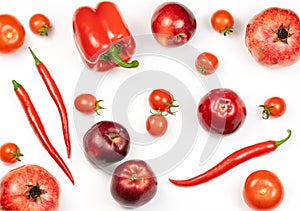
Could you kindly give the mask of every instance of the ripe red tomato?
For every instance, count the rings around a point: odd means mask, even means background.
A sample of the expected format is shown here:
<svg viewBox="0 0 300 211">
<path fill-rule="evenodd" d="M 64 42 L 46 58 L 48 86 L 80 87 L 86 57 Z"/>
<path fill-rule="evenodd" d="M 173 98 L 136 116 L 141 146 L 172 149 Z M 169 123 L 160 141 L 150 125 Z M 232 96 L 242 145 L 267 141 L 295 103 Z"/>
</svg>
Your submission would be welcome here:
<svg viewBox="0 0 300 211">
<path fill-rule="evenodd" d="M 24 155 L 20 152 L 20 151 L 19 147 L 14 143 L 9 142 L 2 145 L 1 144 L 0 151 L 0 160 L 5 163 L 8 164 L 12 164 L 18 162 L 16 161 L 21 161 L 20 157 Z"/>
<path fill-rule="evenodd" d="M 99 103 L 103 101 L 104 100 L 97 100 L 94 95 L 86 93 L 85 93 L 78 95 L 75 99 L 74 104 L 75 108 L 79 111 L 85 114 L 91 114 L 95 112 L 98 114 L 99 114 L 99 109 L 104 109 Z"/>
<path fill-rule="evenodd" d="M 164 115 L 158 114 L 153 114 L 149 116 L 146 121 L 146 128 L 149 134 L 155 137 L 159 137 L 164 135 L 168 127 L 168 122 Z"/>
<path fill-rule="evenodd" d="M 244 184 L 243 189 L 243 197 L 246 204 L 251 208 L 257 210 L 272 210 L 279 206 L 283 199 L 284 195 L 284 188 L 279 178 L 272 172 L 265 170 L 259 170 L 250 174 L 247 178 Z"/>
<path fill-rule="evenodd" d="M 178 107 L 178 105 L 174 105 L 174 100 L 175 102 L 173 95 L 168 91 L 164 89 L 154 89 L 150 94 L 148 98 L 148 101 L 152 109 L 156 110 L 154 111 L 166 112 L 170 114 L 174 114 L 174 112 L 170 110 L 172 109 L 170 108 L 177 107 Z"/>
<path fill-rule="evenodd" d="M 286 109 L 286 103 L 284 99 L 280 97 L 270 97 L 272 98 L 268 98 L 264 103 L 264 105 L 262 105 L 258 106 L 263 108 L 263 113 L 262 111 L 263 117 L 264 119 L 268 119 L 271 116 L 276 118 L 281 116 L 285 113 Z"/>
<path fill-rule="evenodd" d="M 23 46 L 25 39 L 25 31 L 23 26 L 16 17 L 13 16 L 8 14 L 4 14 L 0 15 L 0 53 L 5 54 L 12 53 L 14 52 L 22 46 Z"/>
<path fill-rule="evenodd" d="M 196 69 L 202 74 L 205 75 L 209 75 L 215 72 L 218 67 L 219 63 L 218 58 L 213 54 L 208 52 L 204 52 L 200 54 L 199 54 L 197 58 L 196 57 L 195 65 Z"/>
<path fill-rule="evenodd" d="M 52 26 L 50 25 L 50 21 L 46 15 L 38 13 L 31 16 L 31 17 L 29 21 L 29 26 L 31 31 L 35 34 L 42 36 L 48 36 L 48 33 Z"/>
<path fill-rule="evenodd" d="M 221 9 L 213 13 L 213 14 L 211 17 L 211 24 L 214 30 L 218 32 L 223 34 L 225 36 L 233 32 L 234 20 L 233 15 L 232 17 L 231 13 L 226 10 Z"/>
<path fill-rule="evenodd" d="M 299 45 L 300 41 L 300 21 L 298 15 L 294 12 L 288 9 L 272 7 L 264 10 L 259 13 L 252 18 L 248 23 L 246 27 L 245 39 L 245 43 L 250 53 L 257 62 L 263 65 L 270 67 L 282 67 L 289 66 L 297 62 L 300 56 L 300 49 Z"/>
<path fill-rule="evenodd" d="M 60 191 L 60 187 L 58 181 L 45 169 L 39 166 L 35 165 L 25 165 L 9 171 L 6 175 L 4 175 L 1 180 L 0 191 L 0 204 L 1 210 L 28 210 L 32 211 L 51 210 L 58 210 L 59 205 Z"/>
<path fill-rule="evenodd" d="M 198 105 L 198 119 L 201 126 L 206 130 L 211 132 L 215 132 L 221 134 L 229 134 L 234 132 L 241 127 L 245 120 L 246 116 L 246 108 L 244 103 L 242 99 L 233 91 L 229 89 L 223 88 L 217 88 L 210 91 L 205 95 L 203 96 Z"/>
</svg>

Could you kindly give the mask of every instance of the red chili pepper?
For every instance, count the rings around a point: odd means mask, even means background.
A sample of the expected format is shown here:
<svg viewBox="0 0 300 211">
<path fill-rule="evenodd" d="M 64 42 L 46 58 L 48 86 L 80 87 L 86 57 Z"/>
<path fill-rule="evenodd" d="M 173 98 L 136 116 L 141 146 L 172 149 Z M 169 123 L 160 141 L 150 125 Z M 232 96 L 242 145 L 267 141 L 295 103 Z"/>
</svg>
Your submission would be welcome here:
<svg viewBox="0 0 300 211">
<path fill-rule="evenodd" d="M 181 186 L 195 186 L 213 179 L 219 176 L 238 165 L 246 161 L 259 156 L 275 151 L 277 148 L 279 146 L 289 139 L 291 135 L 291 130 L 287 130 L 289 134 L 285 139 L 279 141 L 275 141 L 271 140 L 255 144 L 241 149 L 233 153 L 224 159 L 214 167 L 199 175 L 185 180 L 179 180 L 169 179 L 170 182 L 176 185 Z"/>
<path fill-rule="evenodd" d="M 129 68 L 135 68 L 140 64 L 135 60 L 128 63 L 134 53 L 136 46 L 134 38 L 131 35 L 118 9 L 114 3 L 106 1 L 99 3 L 95 9 L 86 6 L 78 8 L 75 12 L 73 18 L 73 28 L 75 43 L 83 60 L 89 68 L 99 71 L 106 71 L 118 66 Z"/>
<path fill-rule="evenodd" d="M 12 81 L 14 88 L 14 90 L 26 114 L 32 128 L 39 139 L 44 148 L 45 148 L 50 155 L 56 162 L 71 181 L 74 185 L 74 180 L 72 175 L 70 171 L 65 163 L 53 146 L 50 141 L 47 135 L 41 120 L 28 94 L 24 87 L 14 80 Z"/>
<path fill-rule="evenodd" d="M 70 159 L 71 149 L 70 139 L 69 132 L 68 117 L 66 108 L 61 94 L 55 82 L 47 68 L 37 57 L 30 47 L 29 48 L 29 49 L 35 61 L 35 64 L 39 73 L 41 76 L 52 98 L 56 105 L 60 115 L 61 120 L 64 139 L 67 150 L 67 155 Z"/>
</svg>

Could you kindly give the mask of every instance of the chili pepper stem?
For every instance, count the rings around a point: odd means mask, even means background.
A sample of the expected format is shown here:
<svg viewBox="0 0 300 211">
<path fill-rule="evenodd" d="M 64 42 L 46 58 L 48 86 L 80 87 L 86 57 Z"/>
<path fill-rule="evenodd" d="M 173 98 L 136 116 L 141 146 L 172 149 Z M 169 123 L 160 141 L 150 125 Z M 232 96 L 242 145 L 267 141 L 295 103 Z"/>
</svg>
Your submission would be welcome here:
<svg viewBox="0 0 300 211">
<path fill-rule="evenodd" d="M 126 62 L 119 57 L 119 53 L 120 54 L 122 50 L 122 46 L 119 44 L 114 44 L 108 51 L 100 56 L 100 59 L 103 60 L 107 61 L 110 60 L 117 64 L 118 65 L 125 68 L 133 68 L 138 67 L 139 63 L 137 60 L 134 60 L 130 62 L 131 63 Z"/>
<path fill-rule="evenodd" d="M 28 48 L 29 50 L 32 55 L 33 59 L 34 57 L 35 63 L 36 66 L 42 63 L 37 57 L 33 51 L 29 46 Z"/>
<path fill-rule="evenodd" d="M 18 81 L 12 80 L 13 85 L 14 89 L 15 90 L 16 90 L 22 86 L 17 82 Z"/>
<path fill-rule="evenodd" d="M 274 141 L 274 142 L 276 146 L 276 148 L 288 140 L 291 136 L 292 131 L 289 129 L 286 131 L 288 132 L 288 136 L 287 137 L 283 139 L 278 141 Z"/>
</svg>

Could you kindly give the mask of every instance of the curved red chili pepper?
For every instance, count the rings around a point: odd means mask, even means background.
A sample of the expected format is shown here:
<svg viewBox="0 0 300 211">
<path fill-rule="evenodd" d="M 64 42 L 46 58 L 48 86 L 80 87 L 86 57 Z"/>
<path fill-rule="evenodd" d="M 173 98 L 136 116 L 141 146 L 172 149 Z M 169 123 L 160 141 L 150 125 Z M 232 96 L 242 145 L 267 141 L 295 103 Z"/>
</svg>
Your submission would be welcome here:
<svg viewBox="0 0 300 211">
<path fill-rule="evenodd" d="M 28 94 L 24 88 L 24 87 L 14 80 L 12 81 L 14 88 L 15 92 L 26 114 L 32 128 L 43 146 L 60 167 L 63 171 L 68 177 L 72 183 L 73 184 L 74 184 L 74 180 L 72 175 L 70 171 L 65 163 L 61 157 L 55 149 L 51 143 L 45 131 L 44 127 L 40 118 Z"/>
<path fill-rule="evenodd" d="M 47 68 L 37 57 L 30 47 L 29 48 L 29 49 L 35 61 L 35 63 L 36 67 L 44 82 L 52 98 L 55 103 L 60 115 L 61 120 L 64 139 L 67 150 L 67 154 L 68 158 L 70 158 L 71 150 L 70 138 L 69 134 L 68 117 L 66 107 L 65 107 L 63 99 L 59 90 L 55 82 Z"/>
<path fill-rule="evenodd" d="M 176 185 L 181 186 L 195 186 L 213 179 L 219 176 L 238 165 L 246 161 L 259 156 L 275 151 L 277 148 L 279 146 L 289 139 L 291 135 L 291 130 L 287 130 L 289 134 L 285 139 L 279 141 L 275 141 L 271 140 L 255 144 L 241 149 L 231 154 L 216 165 L 214 167 L 199 175 L 185 180 L 179 180 L 169 179 L 170 182 Z"/>
</svg>

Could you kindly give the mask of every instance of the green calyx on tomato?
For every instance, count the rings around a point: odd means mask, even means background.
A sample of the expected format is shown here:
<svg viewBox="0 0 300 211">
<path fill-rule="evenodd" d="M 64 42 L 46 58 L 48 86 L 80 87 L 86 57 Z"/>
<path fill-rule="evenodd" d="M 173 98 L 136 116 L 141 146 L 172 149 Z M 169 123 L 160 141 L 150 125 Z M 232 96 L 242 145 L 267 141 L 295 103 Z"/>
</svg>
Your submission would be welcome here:
<svg viewBox="0 0 300 211">
<path fill-rule="evenodd" d="M 264 105 L 262 105 L 258 106 L 263 108 L 262 114 L 263 114 L 262 118 L 264 119 L 268 119 L 271 115 L 271 112 L 270 112 L 273 107 L 274 109 L 274 106 L 271 106 L 267 107 Z"/>
<path fill-rule="evenodd" d="M 11 151 L 10 153 L 15 156 L 10 160 L 12 161 L 16 161 L 14 160 L 18 161 L 21 161 L 20 157 L 21 158 L 23 156 L 24 156 L 20 151 L 20 150 L 18 147 L 16 152 Z"/>
<path fill-rule="evenodd" d="M 49 26 L 45 26 L 45 25 L 41 27 L 38 31 L 40 36 L 48 36 L 48 31 L 53 27 Z"/>
<path fill-rule="evenodd" d="M 220 33 L 224 35 L 225 36 L 226 36 L 231 33 L 233 32 L 233 27 L 231 27 L 225 26 L 227 27 L 223 30 L 220 30 Z"/>
<path fill-rule="evenodd" d="M 271 97 L 267 99 L 264 103 L 264 104 L 258 106 L 261 107 L 263 108 L 262 114 L 264 116 L 261 118 L 266 119 L 267 119 L 271 116 L 276 118 L 281 116 L 285 113 L 286 109 L 286 103 L 284 99 L 280 97 L 278 97 L 274 96 L 276 97 Z"/>
</svg>

